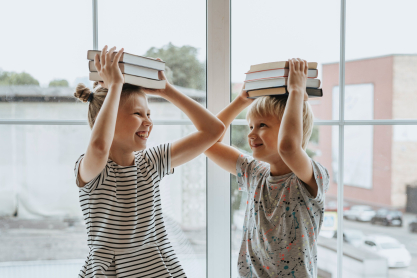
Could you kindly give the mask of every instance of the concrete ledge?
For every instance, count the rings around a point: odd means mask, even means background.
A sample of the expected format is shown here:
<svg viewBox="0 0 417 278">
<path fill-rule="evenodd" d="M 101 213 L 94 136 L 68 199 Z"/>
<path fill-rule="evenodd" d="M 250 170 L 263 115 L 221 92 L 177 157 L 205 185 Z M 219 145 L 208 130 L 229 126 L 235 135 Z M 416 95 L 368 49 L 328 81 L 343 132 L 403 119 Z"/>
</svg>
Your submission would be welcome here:
<svg viewBox="0 0 417 278">
<path fill-rule="evenodd" d="M 368 251 L 360 249 L 348 244 L 343 244 L 343 277 L 356 278 L 384 278 L 388 277 L 388 265 L 386 259 Z M 333 278 L 337 277 L 337 243 L 336 239 L 319 237 L 318 244 L 318 268 L 326 272 L 330 273 Z"/>
</svg>

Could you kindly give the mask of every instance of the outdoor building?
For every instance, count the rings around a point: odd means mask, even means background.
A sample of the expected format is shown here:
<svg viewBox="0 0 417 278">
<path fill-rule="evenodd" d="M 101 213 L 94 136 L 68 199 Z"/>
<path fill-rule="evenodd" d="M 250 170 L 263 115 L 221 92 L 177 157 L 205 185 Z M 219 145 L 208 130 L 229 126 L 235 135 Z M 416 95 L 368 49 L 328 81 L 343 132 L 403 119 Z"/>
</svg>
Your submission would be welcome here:
<svg viewBox="0 0 417 278">
<path fill-rule="evenodd" d="M 406 192 L 406 185 L 417 180 L 416 166 L 417 162 L 417 130 L 414 126 L 400 125 L 391 126 L 383 125 L 373 126 L 348 126 L 345 130 L 345 146 L 344 153 L 345 175 L 344 200 L 351 204 L 366 204 L 376 207 L 387 207 L 405 210 L 407 197 Z M 404 55 L 390 55 L 366 58 L 358 60 L 346 61 L 345 100 L 345 120 L 404 119 L 412 119 L 417 117 L 417 110 L 415 104 L 417 100 L 417 55 Z M 322 70 L 323 82 L 323 91 L 327 96 L 319 100 L 312 106 L 317 119 L 338 119 L 339 64 L 335 63 L 323 64 Z M 317 147 L 322 154 L 316 158 L 325 165 L 332 165 L 329 175 L 333 177 L 327 196 L 328 200 L 336 199 L 337 193 L 337 162 L 338 134 L 336 126 L 331 129 L 320 128 L 319 141 Z"/>
</svg>

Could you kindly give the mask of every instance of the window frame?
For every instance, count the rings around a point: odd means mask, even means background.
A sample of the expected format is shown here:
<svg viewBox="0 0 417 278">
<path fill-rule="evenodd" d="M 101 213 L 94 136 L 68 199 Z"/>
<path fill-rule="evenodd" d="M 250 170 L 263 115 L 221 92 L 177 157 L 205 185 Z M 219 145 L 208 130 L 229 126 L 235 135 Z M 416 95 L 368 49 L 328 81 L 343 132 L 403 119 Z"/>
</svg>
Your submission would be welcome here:
<svg viewBox="0 0 417 278">
<path fill-rule="evenodd" d="M 207 253 L 206 278 L 225 277 L 231 277 L 231 245 L 230 214 L 231 198 L 230 175 L 207 158 L 206 176 L 207 174 L 206 209 Z M 207 80 L 207 107 L 214 115 L 230 103 L 231 89 L 231 0 L 206 0 L 206 8 Z M 339 139 L 338 160 L 339 170 L 337 176 L 338 189 L 337 194 L 337 200 L 343 200 L 344 178 L 344 127 L 351 125 L 412 125 L 417 126 L 417 120 L 344 120 L 345 79 L 346 0 L 340 0 L 340 49 L 339 72 L 339 120 L 315 120 L 313 124 L 317 126 L 326 125 L 339 127 Z M 53 120 L 41 119 L 37 120 L 25 119 L 0 119 L 0 125 L 87 125 L 87 120 Z M 337 229 L 337 277 L 342 278 L 343 250 L 343 217 L 339 217 Z M 98 49 L 98 0 L 92 0 L 93 49 Z M 192 125 L 191 120 L 155 120 L 154 125 Z M 343 214 L 343 202 L 337 201 L 337 215 Z M 231 125 L 246 125 L 246 120 L 234 120 Z M 224 140 L 225 144 L 230 144 L 230 128 Z"/>
</svg>

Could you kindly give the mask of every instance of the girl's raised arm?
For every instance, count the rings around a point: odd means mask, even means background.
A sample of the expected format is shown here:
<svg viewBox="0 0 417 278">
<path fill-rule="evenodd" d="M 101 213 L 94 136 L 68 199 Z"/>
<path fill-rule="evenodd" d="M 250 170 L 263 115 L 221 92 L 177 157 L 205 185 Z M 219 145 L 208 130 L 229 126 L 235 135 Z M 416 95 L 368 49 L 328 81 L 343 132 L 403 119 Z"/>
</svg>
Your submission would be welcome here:
<svg viewBox="0 0 417 278">
<path fill-rule="evenodd" d="M 164 98 L 182 110 L 191 120 L 198 131 L 191 134 L 172 143 L 171 152 L 171 167 L 174 168 L 187 162 L 195 158 L 213 145 L 218 140 L 225 130 L 224 124 L 205 108 L 198 103 L 180 92 L 167 82 L 166 88 L 163 90 L 145 90 L 146 93 L 158 95 Z M 159 75 L 159 79 L 166 79 L 164 73 L 160 70 Z"/>
<path fill-rule="evenodd" d="M 106 87 L 108 88 L 108 93 L 98 114 L 93 127 L 90 141 L 85 155 L 80 164 L 78 186 L 82 187 L 98 175 L 104 168 L 107 162 L 111 145 L 113 140 L 121 92 L 124 80 L 118 65 L 119 60 L 123 52 L 123 47 L 115 56 L 112 63 L 111 58 L 116 47 L 111 48 L 107 53 L 107 45 L 102 50 L 100 58 L 97 53 L 94 60 L 95 66 Z"/>
</svg>

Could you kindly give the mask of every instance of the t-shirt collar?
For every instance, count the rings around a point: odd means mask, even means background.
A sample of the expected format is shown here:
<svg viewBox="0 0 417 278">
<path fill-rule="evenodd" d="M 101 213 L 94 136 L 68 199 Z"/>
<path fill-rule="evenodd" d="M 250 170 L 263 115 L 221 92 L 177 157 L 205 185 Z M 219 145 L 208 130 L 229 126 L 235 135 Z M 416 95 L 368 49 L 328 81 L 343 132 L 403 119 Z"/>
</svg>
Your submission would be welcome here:
<svg viewBox="0 0 417 278">
<path fill-rule="evenodd" d="M 271 176 L 270 172 L 268 176 L 267 178 L 267 181 L 270 183 L 278 183 L 284 181 L 290 177 L 290 176 L 294 174 L 295 173 L 291 172 L 283 175 L 275 176 Z"/>
</svg>

